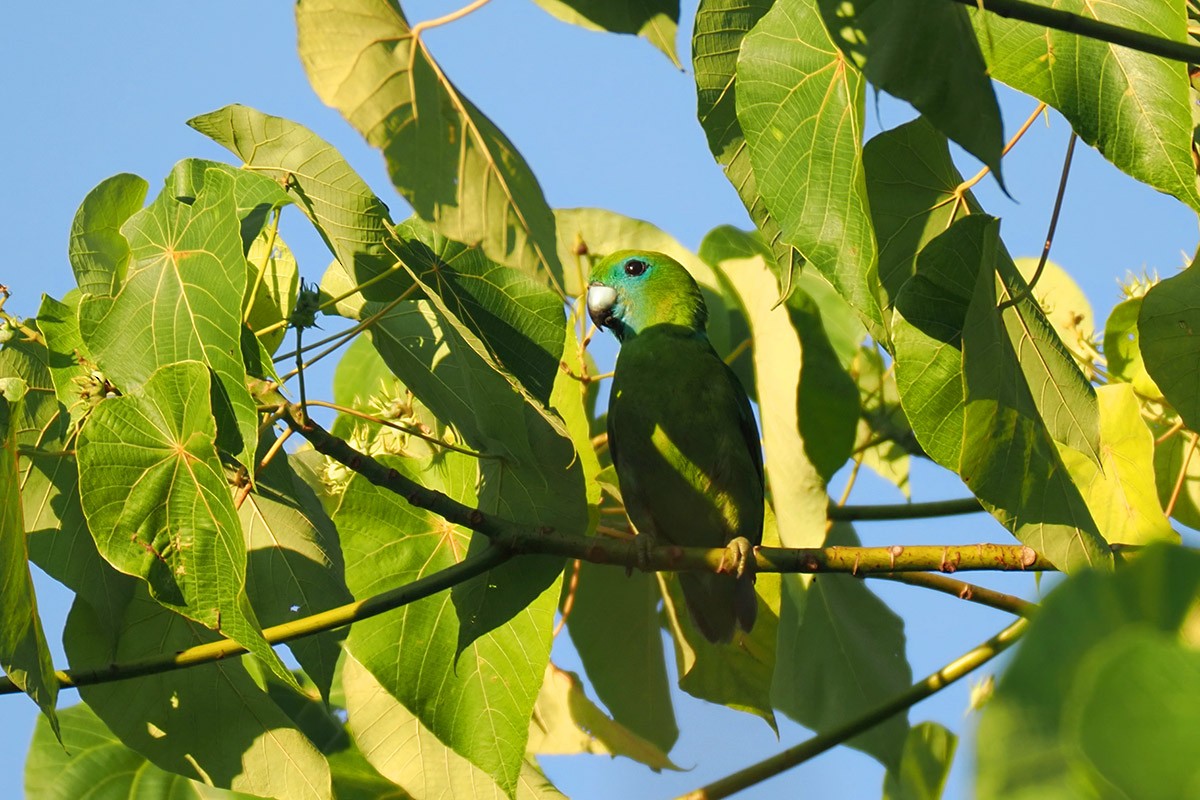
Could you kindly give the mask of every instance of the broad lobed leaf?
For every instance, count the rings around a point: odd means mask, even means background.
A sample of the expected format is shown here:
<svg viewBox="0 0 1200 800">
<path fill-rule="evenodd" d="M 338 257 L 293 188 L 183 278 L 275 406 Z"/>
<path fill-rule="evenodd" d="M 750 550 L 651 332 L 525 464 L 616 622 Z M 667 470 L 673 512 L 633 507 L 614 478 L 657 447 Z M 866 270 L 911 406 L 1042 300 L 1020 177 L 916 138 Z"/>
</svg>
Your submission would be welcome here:
<svg viewBox="0 0 1200 800">
<path fill-rule="evenodd" d="M 678 69 L 682 66 L 676 52 L 676 41 L 680 9 L 679 0 L 535 0 L 539 6 L 558 19 L 591 30 L 603 30 L 640 36 L 666 55 Z"/>
</svg>

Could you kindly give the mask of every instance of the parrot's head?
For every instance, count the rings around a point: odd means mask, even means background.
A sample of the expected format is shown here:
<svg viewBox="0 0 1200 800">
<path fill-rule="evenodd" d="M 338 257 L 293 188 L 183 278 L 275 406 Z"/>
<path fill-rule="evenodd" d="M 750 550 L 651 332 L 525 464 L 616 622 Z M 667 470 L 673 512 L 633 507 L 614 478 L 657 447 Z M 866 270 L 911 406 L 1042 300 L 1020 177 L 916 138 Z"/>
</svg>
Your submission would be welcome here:
<svg viewBox="0 0 1200 800">
<path fill-rule="evenodd" d="M 621 250 L 606 256 L 594 265 L 591 272 L 586 301 L 590 317 L 597 326 L 609 328 L 623 341 L 656 325 L 670 325 L 685 328 L 697 333 L 704 333 L 707 319 L 707 310 L 700 290 L 694 279 L 682 265 L 667 255 L 651 251 Z"/>
</svg>

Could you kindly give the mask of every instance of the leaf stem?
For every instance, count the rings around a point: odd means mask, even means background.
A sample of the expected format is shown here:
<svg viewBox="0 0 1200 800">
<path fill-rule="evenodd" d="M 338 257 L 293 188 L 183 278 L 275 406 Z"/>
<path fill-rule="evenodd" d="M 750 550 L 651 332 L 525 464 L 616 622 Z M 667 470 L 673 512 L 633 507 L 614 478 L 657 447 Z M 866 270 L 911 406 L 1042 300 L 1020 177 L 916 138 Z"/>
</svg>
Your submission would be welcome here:
<svg viewBox="0 0 1200 800">
<path fill-rule="evenodd" d="M 486 5 L 491 0 L 476 0 L 466 6 L 443 16 L 430 20 L 423 21 L 412 26 L 410 33 L 413 38 L 418 39 L 424 31 L 454 22 L 476 11 Z"/>
<path fill-rule="evenodd" d="M 307 405 L 327 408 L 383 426 L 391 428 L 416 437 L 436 446 L 477 458 L 499 458 L 497 456 L 480 452 L 446 442 L 430 434 L 425 433 L 414 427 L 401 424 L 348 407 L 327 401 L 309 400 Z"/>
<path fill-rule="evenodd" d="M 1164 509 L 1165 515 L 1169 517 L 1172 513 L 1177 501 L 1186 478 L 1189 465 L 1196 449 L 1200 434 L 1192 433 L 1189 439 L 1189 445 L 1181 465 L 1180 470 L 1171 495 L 1169 501 Z"/>
<path fill-rule="evenodd" d="M 844 506 L 830 505 L 827 512 L 830 519 L 838 521 L 865 521 L 928 518 L 976 513 L 984 510 L 976 497 L 968 497 L 920 503 Z"/>
<path fill-rule="evenodd" d="M 715 800 L 729 796 L 801 764 L 850 739 L 878 725 L 955 682 L 991 660 L 1014 644 L 1024 632 L 1028 624 L 1027 620 L 1019 619 L 996 635 L 915 684 L 905 691 L 865 714 L 824 733 L 815 736 L 795 746 L 683 796 L 677 800 Z"/>
<path fill-rule="evenodd" d="M 373 617 L 430 596 L 464 582 L 497 566 L 510 558 L 512 553 L 494 544 L 452 566 L 404 585 L 356 602 L 264 629 L 264 638 L 272 645 L 330 630 Z M 246 649 L 232 640 L 224 639 L 196 646 L 177 652 L 98 667 L 55 671 L 60 686 L 71 687 L 107 683 L 180 669 L 245 654 Z M 4 677 L 0 682 L 0 695 L 16 693 L 20 691 L 10 679 Z"/>
<path fill-rule="evenodd" d="M 898 582 L 930 589 L 952 595 L 964 600 L 987 606 L 1028 618 L 1033 616 L 1038 608 L 1036 604 L 1019 597 L 934 573 L 918 572 L 906 572 L 904 573 L 871 573 L 868 577 Z"/>
<path fill-rule="evenodd" d="M 996 15 L 1026 22 L 1110 43 L 1148 54 L 1186 63 L 1200 63 L 1200 46 L 1193 45 L 1142 32 L 1050 7 L 1019 0 L 952 0 L 973 8 L 979 8 Z"/>
<path fill-rule="evenodd" d="M 259 289 L 265 279 L 266 273 L 272 259 L 272 254 L 277 236 L 282 208 L 276 208 L 273 217 L 262 266 L 258 271 L 244 312 L 243 324 L 248 324 Z"/>
</svg>

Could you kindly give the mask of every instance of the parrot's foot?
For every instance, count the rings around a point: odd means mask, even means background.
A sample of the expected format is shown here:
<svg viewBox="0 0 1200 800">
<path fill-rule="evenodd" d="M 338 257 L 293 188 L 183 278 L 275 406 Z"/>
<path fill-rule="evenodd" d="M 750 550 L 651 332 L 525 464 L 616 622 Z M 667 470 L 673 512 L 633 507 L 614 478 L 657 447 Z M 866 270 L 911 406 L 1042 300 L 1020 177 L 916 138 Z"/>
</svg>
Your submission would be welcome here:
<svg viewBox="0 0 1200 800">
<path fill-rule="evenodd" d="M 748 564 L 753 574 L 753 547 L 746 537 L 737 537 L 728 543 L 722 555 L 717 571 L 719 573 L 729 572 L 740 578 L 745 574 Z"/>
<path fill-rule="evenodd" d="M 655 541 L 651 535 L 640 532 L 633 538 L 634 540 L 637 564 L 637 568 L 644 572 L 648 571 L 650 564 L 650 554 L 655 545 Z M 629 565 L 626 570 L 627 576 L 632 574 L 633 566 Z"/>
</svg>

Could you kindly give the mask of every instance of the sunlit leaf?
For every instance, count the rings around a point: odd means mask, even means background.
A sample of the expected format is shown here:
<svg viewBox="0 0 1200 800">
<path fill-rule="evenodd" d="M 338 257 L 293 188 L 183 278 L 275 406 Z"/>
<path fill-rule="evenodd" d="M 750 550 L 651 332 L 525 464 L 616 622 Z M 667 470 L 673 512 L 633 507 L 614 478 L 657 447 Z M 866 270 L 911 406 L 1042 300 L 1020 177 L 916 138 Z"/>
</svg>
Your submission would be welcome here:
<svg viewBox="0 0 1200 800">
<path fill-rule="evenodd" d="M 80 688 L 80 695 L 107 727 L 126 745 L 161 769 L 198 781 L 260 797 L 329 799 L 331 795 L 329 767 L 320 753 L 247 671 L 245 660 L 234 658 L 165 673 Z M 72 668 L 93 668 L 157 656 L 221 638 L 217 634 L 166 609 L 140 589 L 119 618 L 102 619 L 86 604 L 76 601 L 66 623 L 64 643 Z"/>
<path fill-rule="evenodd" d="M 1168 741 L 1178 722 L 1190 717 L 1196 704 L 1189 676 L 1194 669 L 1194 651 L 1181 660 L 1180 644 L 1149 652 L 1139 648 L 1111 661 L 1129 638 L 1177 641 L 1181 629 L 1194 629 L 1195 599 L 1200 588 L 1200 556 L 1186 549 L 1156 544 L 1115 574 L 1084 570 L 1072 576 L 1046 597 L 983 711 L 978 734 L 976 791 L 980 798 L 1097 797 L 1113 791 L 1113 780 L 1126 789 L 1132 776 L 1145 778 L 1144 796 L 1175 796 L 1171 790 L 1159 795 L 1149 787 L 1163 788 L 1194 768 L 1195 759 L 1176 760 L 1180 747 L 1194 747 L 1194 736 L 1185 742 Z M 1101 679 L 1113 680 L 1118 663 L 1126 667 L 1119 672 L 1119 692 L 1096 694 Z M 1103 729 L 1083 730 L 1084 721 L 1103 723 Z M 1155 656 L 1149 673 L 1145 668 L 1151 652 Z"/>
<path fill-rule="evenodd" d="M 232 181 L 234 205 L 239 220 L 243 251 L 247 253 L 258 235 L 266 228 L 271 213 L 293 202 L 279 181 L 265 173 L 235 167 L 228 164 L 203 159 L 189 158 L 177 163 L 167 179 L 167 189 L 175 198 L 188 203 L 193 203 L 203 190 L 207 172 L 212 169 L 222 173 Z"/>
<path fill-rule="evenodd" d="M 589 699 L 578 676 L 549 663 L 533 713 L 528 746 L 529 753 L 541 755 L 568 755 L 580 753 L 615 756 L 621 755 L 644 764 L 657 772 L 664 769 L 679 770 L 662 749 L 631 731 L 609 717 Z"/>
<path fill-rule="evenodd" d="M 780 225 L 783 241 L 791 244 L 838 289 L 863 318 L 874 336 L 883 339 L 874 233 L 872 229 L 862 161 L 862 136 L 865 81 L 833 45 L 815 7 L 806 0 L 778 0 L 744 39 L 737 64 L 737 117 L 744 131 L 756 182 L 768 209 Z"/>
<path fill-rule="evenodd" d="M 1020 257 L 1013 260 L 1022 277 L 1029 283 L 1037 275 L 1037 281 L 1033 289 L 1033 294 L 1062 342 L 1086 371 L 1090 370 L 1097 354 L 1092 342 L 1095 332 L 1095 317 L 1089 301 L 1079 285 L 1065 269 L 1052 260 L 1045 260 L 1040 275 L 1036 274 L 1040 258 Z"/>
<path fill-rule="evenodd" d="M 92 414 L 79 437 L 78 453 L 82 505 L 100 553 L 116 568 L 146 580 L 156 600 L 246 647 L 286 681 L 293 678 L 263 637 L 246 592 L 246 543 L 215 446 L 216 425 L 209 407 L 210 382 L 208 369 L 196 361 L 186 361 L 158 369 L 138 392 L 103 401 Z"/>
<path fill-rule="evenodd" d="M 299 53 L 313 88 L 323 101 L 339 110 L 366 139 L 384 153 L 392 182 L 420 216 L 448 238 L 471 245 L 480 244 L 491 259 L 520 269 L 557 288 L 562 286 L 562 269 L 555 247 L 554 217 L 531 170 L 509 139 L 453 85 L 419 39 L 415 39 L 399 5 L 389 0 L 306 0 L 296 6 Z"/>
<path fill-rule="evenodd" d="M 1155 285 L 1142 299 L 1137 324 L 1138 341 L 1146 372 L 1191 430 L 1200 430 L 1200 338 L 1195 334 L 1200 328 L 1200 270 L 1190 268 Z"/>
<path fill-rule="evenodd" d="M 680 8 L 679 0 L 534 0 L 540 6 L 558 19 L 592 30 L 604 30 L 616 33 L 636 34 L 644 38 L 667 56 L 676 67 L 682 67 L 676 52 L 676 41 Z"/>
<path fill-rule="evenodd" d="M 885 777 L 883 792 L 883 800 L 939 800 L 942 795 L 958 742 L 958 737 L 942 725 L 932 722 L 925 722 L 914 726 L 909 731 L 898 768 L 889 771 Z"/>
<path fill-rule="evenodd" d="M 971 9 L 971 13 L 991 76 L 1060 110 L 1085 143 L 1095 146 L 1111 163 L 1135 178 L 1175 197 L 1200 211 L 1191 150 L 1192 132 L 1187 65 L 1107 42 Z M 1121 2 L 1088 2 L 1084 0 L 1040 0 L 1036 3 L 1134 31 L 1182 42 L 1187 38 L 1183 8 L 1153 0 L 1125 0 Z"/>
<path fill-rule="evenodd" d="M 1148 373 L 1141 354 L 1138 320 L 1142 304 L 1143 297 L 1133 297 L 1118 303 L 1111 311 L 1105 323 L 1103 349 L 1110 380 L 1131 383 L 1138 394 L 1151 399 L 1163 399 L 1162 393 Z"/>
<path fill-rule="evenodd" d="M 68 250 L 68 254 L 80 291 L 101 296 L 111 296 L 123 282 L 130 255 L 129 245 L 120 230 L 132 215 L 142 208 L 148 189 L 148 183 L 137 175 L 122 173 L 102 181 L 85 198 L 77 212 L 72 224 Z"/>
</svg>

